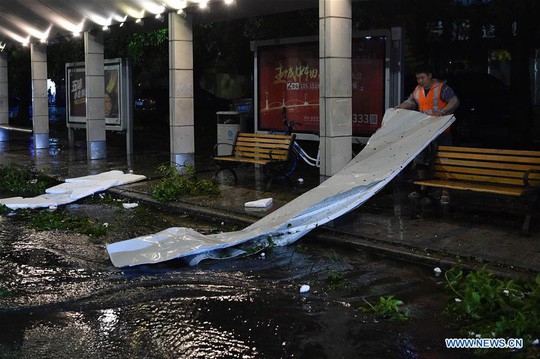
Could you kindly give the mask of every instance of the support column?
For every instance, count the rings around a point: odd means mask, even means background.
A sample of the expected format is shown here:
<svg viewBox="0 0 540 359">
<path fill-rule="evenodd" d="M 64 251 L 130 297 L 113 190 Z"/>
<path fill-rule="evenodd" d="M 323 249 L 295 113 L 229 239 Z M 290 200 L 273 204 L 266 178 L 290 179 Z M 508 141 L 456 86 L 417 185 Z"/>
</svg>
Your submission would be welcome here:
<svg viewBox="0 0 540 359">
<path fill-rule="evenodd" d="M 194 110 L 193 87 L 193 43 L 192 20 L 191 15 L 181 16 L 176 13 L 169 13 L 168 17 L 169 43 L 169 54 L 170 130 L 171 162 L 177 166 L 194 165 L 195 140 L 194 137 Z M 183 171 L 183 167 L 178 167 L 179 171 Z"/>
<path fill-rule="evenodd" d="M 49 117 L 47 83 L 47 61 L 46 44 L 40 44 L 33 43 L 30 45 L 31 63 L 32 93 L 32 101 L 34 144 L 34 149 L 45 149 L 49 147 Z"/>
<path fill-rule="evenodd" d="M 84 32 L 85 69 L 86 109 L 86 126 L 87 158 L 91 160 L 106 158 L 106 135 L 104 105 L 104 61 L 103 38 L 102 32 L 93 30 Z"/>
<path fill-rule="evenodd" d="M 352 63 L 351 59 L 352 47 L 352 13 L 351 0 L 319 0 L 319 19 L 320 25 L 319 32 L 320 54 L 320 139 L 321 161 L 320 171 L 321 181 L 333 175 L 345 166 L 352 159 Z"/>
<path fill-rule="evenodd" d="M 8 92 L 8 72 L 7 55 L 7 51 L 5 52 L 0 52 L 0 126 L 9 126 L 9 115 Z M 0 128 L 0 142 L 7 141 L 8 139 L 8 130 Z"/>
</svg>

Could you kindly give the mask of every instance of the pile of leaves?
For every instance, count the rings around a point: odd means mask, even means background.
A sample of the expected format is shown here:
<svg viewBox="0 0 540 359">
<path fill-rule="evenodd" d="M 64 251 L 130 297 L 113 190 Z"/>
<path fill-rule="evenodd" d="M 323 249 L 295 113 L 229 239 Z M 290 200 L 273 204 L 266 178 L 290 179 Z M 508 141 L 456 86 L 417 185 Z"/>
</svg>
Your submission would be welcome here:
<svg viewBox="0 0 540 359">
<path fill-rule="evenodd" d="M 387 296 L 383 296 L 379 297 L 379 302 L 375 304 L 372 304 L 364 298 L 364 302 L 367 304 L 367 307 L 360 307 L 359 310 L 363 312 L 371 313 L 375 313 L 383 318 L 393 320 L 406 321 L 411 318 L 411 313 L 407 308 L 403 308 L 404 302 L 401 300 L 395 298 L 391 295 Z"/>
<path fill-rule="evenodd" d="M 9 165 L 0 167 L 0 192 L 15 194 L 21 196 L 36 196 L 44 193 L 46 188 L 59 184 L 60 182 L 46 175 L 42 172 L 38 172 Z"/>
<path fill-rule="evenodd" d="M 21 210 L 19 213 L 21 218 L 25 219 L 28 223 L 28 227 L 35 229 L 36 231 L 59 230 L 68 230 L 74 232 L 88 235 L 94 237 L 99 237 L 107 234 L 107 227 L 95 222 L 88 218 L 68 214 L 66 211 L 62 210 L 53 211 L 45 210 Z"/>
<path fill-rule="evenodd" d="M 173 166 L 160 166 L 158 171 L 164 176 L 156 186 L 153 191 L 153 195 L 158 201 L 163 202 L 178 200 L 181 196 L 188 195 L 215 195 L 220 193 L 218 187 L 213 181 L 202 179 L 198 179 L 193 166 L 185 166 L 185 173 L 180 173 L 177 167 Z"/>
<path fill-rule="evenodd" d="M 463 328 L 463 336 L 480 336 L 484 338 L 523 338 L 526 345 L 536 339 L 540 332 L 540 273 L 534 280 L 524 281 L 515 281 L 511 279 L 501 279 L 488 272 L 486 266 L 480 270 L 465 274 L 462 269 L 454 268 L 446 272 L 447 287 L 455 297 L 451 300 L 446 309 L 446 313 L 452 318 L 457 319 L 459 326 Z"/>
</svg>

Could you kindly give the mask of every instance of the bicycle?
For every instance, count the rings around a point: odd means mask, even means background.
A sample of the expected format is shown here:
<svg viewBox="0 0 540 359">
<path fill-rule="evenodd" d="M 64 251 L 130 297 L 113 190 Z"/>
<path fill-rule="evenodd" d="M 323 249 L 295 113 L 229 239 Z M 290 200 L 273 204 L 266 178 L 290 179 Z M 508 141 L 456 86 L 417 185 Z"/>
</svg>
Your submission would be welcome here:
<svg viewBox="0 0 540 359">
<path fill-rule="evenodd" d="M 265 171 L 265 175 L 280 179 L 287 179 L 293 174 L 297 167 L 299 158 L 303 160 L 308 165 L 314 167 L 320 167 L 320 146 L 318 150 L 316 157 L 312 157 L 303 149 L 299 143 L 295 140 L 292 144 L 292 152 L 288 162 L 278 168 L 274 168 L 268 167 Z M 295 127 L 301 126 L 302 123 L 295 121 L 288 121 L 286 114 L 286 108 L 285 105 L 282 109 L 282 120 L 285 130 L 274 130 L 269 133 L 277 134 L 280 133 L 290 135 L 293 133 Z"/>
</svg>

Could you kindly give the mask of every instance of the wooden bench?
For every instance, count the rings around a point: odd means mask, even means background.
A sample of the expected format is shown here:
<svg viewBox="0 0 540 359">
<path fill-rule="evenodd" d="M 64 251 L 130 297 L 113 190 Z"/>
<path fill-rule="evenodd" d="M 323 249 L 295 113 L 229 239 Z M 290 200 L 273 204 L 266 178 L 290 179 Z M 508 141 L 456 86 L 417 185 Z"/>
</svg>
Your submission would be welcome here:
<svg viewBox="0 0 540 359">
<path fill-rule="evenodd" d="M 233 174 L 236 182 L 238 178 L 233 168 L 243 163 L 262 165 L 264 173 L 271 178 L 276 177 L 286 171 L 292 146 L 295 138 L 295 134 L 289 135 L 265 134 L 243 133 L 238 133 L 232 148 L 232 155 L 224 156 L 214 156 L 213 158 L 219 167 L 214 177 L 222 170 L 230 170 Z M 218 143 L 215 148 L 221 145 L 231 145 L 229 144 Z"/>
<path fill-rule="evenodd" d="M 449 146 L 439 146 L 434 163 L 432 178 L 413 182 L 418 185 L 459 190 L 465 190 L 521 197 L 528 206 L 529 210 L 525 217 L 522 229 L 523 234 L 528 234 L 531 216 L 536 210 L 540 193 L 540 151 L 531 151 L 458 147 Z"/>
</svg>

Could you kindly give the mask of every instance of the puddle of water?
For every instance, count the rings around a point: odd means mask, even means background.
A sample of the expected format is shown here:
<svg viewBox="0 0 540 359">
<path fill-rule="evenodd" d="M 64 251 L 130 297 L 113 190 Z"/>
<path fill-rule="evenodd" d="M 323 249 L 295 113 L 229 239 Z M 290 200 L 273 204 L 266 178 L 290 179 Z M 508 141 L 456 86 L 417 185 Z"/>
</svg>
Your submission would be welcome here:
<svg viewBox="0 0 540 359">
<path fill-rule="evenodd" d="M 90 242 L 88 237 L 56 231 L 36 233 L 10 218 L 0 221 L 0 290 L 8 294 L 0 297 L 0 357 L 48 358 L 53 357 L 159 358 L 286 357 L 320 358 L 353 357 L 415 358 L 430 357 L 443 350 L 444 338 L 458 335 L 446 327 L 447 319 L 441 314 L 445 300 L 441 279 L 433 276 L 430 270 L 353 251 L 335 248 L 337 255 L 330 255 L 333 250 L 306 238 L 294 246 L 274 248 L 261 255 L 243 259 L 207 262 L 195 267 L 186 267 L 177 260 L 158 265 L 116 269 L 109 262 L 103 244 Z M 414 316 L 410 322 L 403 323 L 386 320 L 356 311 L 365 298 L 373 303 L 382 295 L 394 295 L 406 303 Z M 135 211 L 131 220 L 113 209 L 92 205 L 72 208 L 72 212 L 97 213 L 108 218 L 119 217 L 110 223 L 124 223 L 128 228 L 116 227 L 108 236 L 109 241 L 117 233 L 129 234 L 133 224 L 142 224 Z M 343 285 L 332 286 L 327 280 L 330 271 L 343 273 Z M 189 218 L 154 213 L 177 224 Z M 197 227 L 215 231 L 216 224 L 197 222 Z M 300 295 L 299 287 L 308 283 L 312 289 L 305 295 Z M 445 352 L 445 357 L 464 358 L 461 352 Z"/>
</svg>

